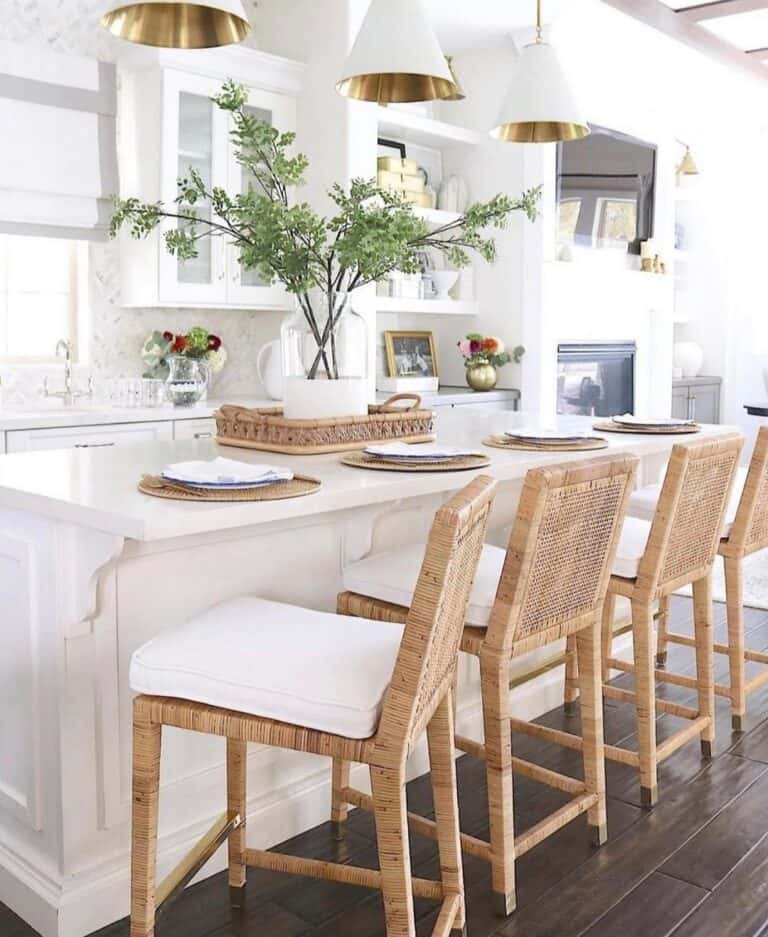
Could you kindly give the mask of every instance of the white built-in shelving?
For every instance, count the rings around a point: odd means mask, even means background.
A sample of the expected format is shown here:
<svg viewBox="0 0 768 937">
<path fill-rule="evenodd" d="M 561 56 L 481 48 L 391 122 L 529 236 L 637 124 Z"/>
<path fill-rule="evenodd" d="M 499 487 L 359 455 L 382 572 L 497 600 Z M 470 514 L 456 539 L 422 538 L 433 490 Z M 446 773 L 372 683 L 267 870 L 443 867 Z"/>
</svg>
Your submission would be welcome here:
<svg viewBox="0 0 768 937">
<path fill-rule="evenodd" d="M 430 209 L 414 207 L 414 214 L 421 218 L 431 226 L 437 227 L 449 224 L 461 217 L 461 213 L 448 211 L 437 209 Z"/>
<path fill-rule="evenodd" d="M 380 313 L 427 314 L 466 316 L 476 316 L 479 311 L 479 304 L 475 301 L 462 300 L 412 299 L 389 297 L 376 297 L 376 311 Z"/>
<path fill-rule="evenodd" d="M 406 111 L 391 107 L 377 107 L 377 116 L 379 136 L 415 145 L 429 147 L 443 147 L 455 145 L 464 146 L 477 146 L 484 140 L 485 135 L 461 126 L 422 115 L 413 111 Z"/>
</svg>

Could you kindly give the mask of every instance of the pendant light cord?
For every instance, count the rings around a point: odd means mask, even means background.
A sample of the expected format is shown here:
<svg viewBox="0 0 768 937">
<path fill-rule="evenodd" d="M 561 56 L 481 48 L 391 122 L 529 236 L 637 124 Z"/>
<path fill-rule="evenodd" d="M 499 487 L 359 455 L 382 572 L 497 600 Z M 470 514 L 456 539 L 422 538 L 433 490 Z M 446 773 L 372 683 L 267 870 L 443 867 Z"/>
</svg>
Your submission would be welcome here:
<svg viewBox="0 0 768 937">
<path fill-rule="evenodd" d="M 542 0 L 537 0 L 536 34 L 536 43 L 543 43 L 542 14 Z"/>
</svg>

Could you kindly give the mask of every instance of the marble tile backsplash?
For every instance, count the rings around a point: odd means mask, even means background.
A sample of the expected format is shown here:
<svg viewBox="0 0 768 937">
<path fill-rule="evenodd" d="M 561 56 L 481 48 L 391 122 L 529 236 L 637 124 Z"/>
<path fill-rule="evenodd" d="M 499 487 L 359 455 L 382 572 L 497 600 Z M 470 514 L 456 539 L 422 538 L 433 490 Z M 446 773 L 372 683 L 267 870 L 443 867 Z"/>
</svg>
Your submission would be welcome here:
<svg viewBox="0 0 768 937">
<path fill-rule="evenodd" d="M 228 362 L 214 384 L 215 396 L 261 394 L 261 388 L 254 370 L 255 357 L 262 344 L 278 337 L 281 317 L 278 313 L 224 310 L 154 309 L 127 309 L 120 306 L 119 251 L 115 243 L 94 243 L 89 250 L 91 321 L 83 357 L 87 364 L 76 371 L 82 380 L 91 372 L 98 381 L 113 377 L 138 377 L 141 373 L 140 348 L 147 335 L 154 329 L 184 332 L 197 324 L 221 336 L 228 353 Z M 110 0 L 1 0 L 0 5 L 0 36 L 8 40 L 65 53 L 89 56 L 112 62 L 119 60 L 127 45 L 112 38 L 99 24 L 100 17 L 114 2 Z M 14 369 L 13 381 L 3 380 L 6 386 L 12 383 L 10 394 L 17 402 L 20 397 L 38 395 L 43 375 L 50 374 L 52 382 L 59 379 L 60 367 L 28 367 Z M 246 7 L 256 29 L 246 44 L 258 45 L 258 9 L 254 0 L 246 0 Z"/>
</svg>

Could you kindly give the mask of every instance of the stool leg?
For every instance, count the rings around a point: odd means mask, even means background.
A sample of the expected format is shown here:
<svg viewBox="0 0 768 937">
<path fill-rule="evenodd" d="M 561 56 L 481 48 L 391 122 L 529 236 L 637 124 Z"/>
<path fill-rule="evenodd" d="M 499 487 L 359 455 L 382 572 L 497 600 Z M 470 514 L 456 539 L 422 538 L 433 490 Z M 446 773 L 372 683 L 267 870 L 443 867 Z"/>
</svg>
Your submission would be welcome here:
<svg viewBox="0 0 768 937">
<path fill-rule="evenodd" d="M 608 683 L 610 676 L 610 669 L 607 664 L 608 659 L 612 656 L 613 632 L 615 616 L 616 597 L 615 594 L 609 592 L 606 596 L 603 607 L 601 627 L 602 641 L 602 679 L 603 683 Z"/>
<path fill-rule="evenodd" d="M 641 795 L 642 805 L 648 807 L 655 805 L 658 798 L 655 689 L 654 661 L 652 647 L 652 615 L 648 602 L 632 600 L 633 643 L 635 670 L 635 687 L 638 730 Z"/>
<path fill-rule="evenodd" d="M 454 717 L 451 693 L 447 694 L 437 708 L 427 729 L 433 800 L 440 861 L 441 878 L 445 896 L 459 895 L 461 899 L 460 907 L 453 923 L 452 934 L 464 934 L 466 924 L 464 898 L 464 890 L 454 749 Z"/>
<path fill-rule="evenodd" d="M 235 908 L 244 907 L 246 876 L 246 864 L 245 860 L 247 800 L 246 791 L 247 745 L 245 741 L 227 738 L 226 743 L 227 775 L 227 803 L 228 811 L 236 811 L 241 816 L 241 825 L 231 832 L 228 839 L 229 877 L 229 888 L 231 905 Z"/>
<path fill-rule="evenodd" d="M 734 732 L 743 732 L 746 712 L 745 669 L 745 644 L 742 559 L 724 558 L 727 611 L 729 662 L 732 726 Z"/>
<path fill-rule="evenodd" d="M 131 895 L 130 937 L 155 937 L 155 902 L 158 813 L 161 743 L 161 726 L 141 717 L 135 708 L 134 713 L 133 740 Z"/>
<path fill-rule="evenodd" d="M 564 685 L 564 710 L 567 715 L 572 715 L 575 710 L 575 702 L 578 697 L 579 679 L 579 666 L 577 648 L 577 643 L 575 635 L 570 635 L 566 640 L 565 687 Z"/>
<path fill-rule="evenodd" d="M 377 836 L 379 863 L 382 875 L 382 890 L 385 912 L 387 937 L 416 937 L 412 882 L 404 776 L 398 770 L 371 766 L 370 772 Z"/>
<path fill-rule="evenodd" d="M 340 791 L 350 785 L 350 773 L 351 763 L 337 758 L 332 758 L 332 789 L 331 820 L 337 840 L 343 838 L 349 809 L 348 805 L 343 802 Z"/>
<path fill-rule="evenodd" d="M 669 610 L 670 604 L 670 597 L 666 595 L 660 599 L 659 603 L 657 623 L 657 641 L 656 664 L 657 668 L 662 668 L 666 667 L 668 643 L 667 639 Z"/>
<path fill-rule="evenodd" d="M 581 631 L 575 636 L 578 644 L 583 756 L 585 785 L 588 793 L 597 793 L 598 801 L 588 812 L 588 823 L 592 828 L 595 845 L 602 845 L 607 839 L 606 798 L 601 668 L 601 643 L 600 622 L 596 619 L 592 626 Z"/>
<path fill-rule="evenodd" d="M 509 662 L 495 655 L 481 655 L 480 663 L 488 801 L 494 910 L 498 916 L 507 917 L 516 907 L 512 753 L 509 706 Z"/>
<path fill-rule="evenodd" d="M 696 650 L 696 675 L 698 691 L 698 706 L 700 715 L 709 716 L 709 724 L 701 731 L 701 748 L 703 757 L 712 758 L 712 748 L 715 736 L 714 715 L 715 709 L 713 633 L 712 582 L 711 573 L 693 583 L 694 619 Z"/>
</svg>

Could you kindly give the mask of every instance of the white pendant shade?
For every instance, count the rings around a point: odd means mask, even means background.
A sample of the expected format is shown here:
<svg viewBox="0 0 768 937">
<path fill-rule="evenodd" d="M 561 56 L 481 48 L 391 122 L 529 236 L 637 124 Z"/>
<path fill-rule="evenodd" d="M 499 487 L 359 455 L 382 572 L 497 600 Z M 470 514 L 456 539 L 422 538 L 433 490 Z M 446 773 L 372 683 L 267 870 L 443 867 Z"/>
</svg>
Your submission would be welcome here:
<svg viewBox="0 0 768 937">
<path fill-rule="evenodd" d="M 346 97 L 386 104 L 449 99 L 456 89 L 449 67 L 420 0 L 372 0 L 356 40 L 342 71 L 342 76 L 336 86 L 338 92 Z"/>
<path fill-rule="evenodd" d="M 509 142 L 538 143 L 579 140 L 589 134 L 589 127 L 562 69 L 555 49 L 547 43 L 537 42 L 523 48 L 511 76 L 509 90 L 502 109 L 499 125 L 490 132 L 497 139 Z"/>
<path fill-rule="evenodd" d="M 135 0 L 135 2 L 121 2 L 102 17 L 101 23 L 112 35 L 125 40 L 141 44 L 168 48 L 189 49 L 217 47 L 240 42 L 247 36 L 251 28 L 241 0 Z"/>
</svg>

